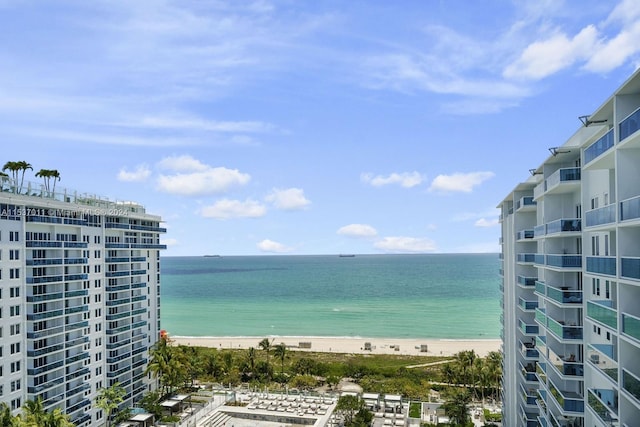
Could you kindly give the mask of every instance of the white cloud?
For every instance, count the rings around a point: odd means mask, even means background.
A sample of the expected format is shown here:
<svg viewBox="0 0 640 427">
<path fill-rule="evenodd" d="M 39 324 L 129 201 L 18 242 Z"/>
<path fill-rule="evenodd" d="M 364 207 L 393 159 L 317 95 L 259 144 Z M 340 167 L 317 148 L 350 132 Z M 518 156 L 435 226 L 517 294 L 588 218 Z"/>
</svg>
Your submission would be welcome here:
<svg viewBox="0 0 640 427">
<path fill-rule="evenodd" d="M 433 252 L 437 249 L 435 242 L 429 239 L 424 238 L 404 237 L 386 237 L 374 243 L 374 247 L 387 252 L 398 253 L 416 253 Z"/>
<path fill-rule="evenodd" d="M 135 122 L 129 122 L 125 123 L 126 126 L 162 129 L 181 129 L 231 133 L 237 132 L 250 133 L 262 133 L 274 130 L 274 126 L 268 123 L 257 121 L 213 121 L 190 117 L 173 117 L 151 116 L 146 116 Z"/>
<path fill-rule="evenodd" d="M 157 163 L 157 165 L 159 168 L 176 172 L 189 172 L 204 171 L 210 169 L 210 166 L 203 163 L 189 155 L 182 155 L 180 156 L 172 156 L 166 157 Z"/>
<path fill-rule="evenodd" d="M 567 37 L 567 35 L 558 32 L 545 40 L 533 42 L 526 48 L 518 59 L 506 67 L 503 74 L 506 78 L 515 79 L 530 79 L 537 80 L 546 77 L 572 65 L 575 61 L 586 59 L 595 52 L 598 39 L 598 30 L 592 25 L 588 25 L 572 38 Z"/>
<path fill-rule="evenodd" d="M 475 222 L 474 226 L 483 228 L 487 228 L 496 226 L 500 223 L 498 218 L 489 219 L 489 220 L 485 218 L 480 218 Z"/>
<path fill-rule="evenodd" d="M 278 242 L 267 239 L 257 243 L 257 248 L 263 252 L 276 253 L 284 253 L 291 252 L 292 248 L 286 246 Z"/>
<path fill-rule="evenodd" d="M 265 206 L 258 202 L 253 200 L 239 201 L 237 200 L 224 199 L 216 201 L 213 205 L 203 207 L 200 211 L 200 213 L 203 217 L 219 219 L 244 218 L 258 218 L 264 216 L 267 210 Z"/>
<path fill-rule="evenodd" d="M 151 175 L 151 171 L 146 164 L 141 164 L 136 167 L 133 171 L 128 171 L 124 168 L 119 171 L 117 178 L 119 181 L 130 182 L 139 182 L 144 181 Z"/>
<path fill-rule="evenodd" d="M 373 227 L 369 225 L 365 224 L 351 224 L 342 227 L 338 229 L 337 234 L 346 236 L 351 237 L 373 237 L 377 236 L 377 230 Z"/>
<path fill-rule="evenodd" d="M 247 184 L 250 180 L 250 175 L 240 172 L 236 169 L 229 169 L 222 167 L 208 169 L 204 171 L 189 173 L 180 173 L 172 175 L 160 175 L 157 180 L 157 186 L 158 190 L 169 193 L 190 196 L 222 193 L 228 191 L 230 188 Z"/>
<path fill-rule="evenodd" d="M 406 188 L 410 188 L 418 185 L 423 182 L 424 178 L 420 173 L 413 171 L 414 172 L 392 173 L 386 176 L 381 175 L 373 176 L 373 174 L 367 173 L 361 174 L 361 180 L 364 182 L 376 187 L 393 184 L 398 184 Z"/>
<path fill-rule="evenodd" d="M 637 43 L 640 38 L 640 21 L 638 21 L 623 30 L 614 37 L 607 41 L 603 41 L 595 47 L 593 53 L 584 66 L 586 70 L 594 72 L 608 72 L 621 65 L 629 58 L 640 51 L 640 45 Z"/>
<path fill-rule="evenodd" d="M 477 186 L 488 179 L 492 178 L 495 174 L 492 172 L 484 172 L 461 173 L 455 173 L 451 175 L 438 175 L 432 182 L 429 191 L 448 192 L 470 192 Z"/>
<path fill-rule="evenodd" d="M 305 208 L 312 203 L 306 198 L 302 189 L 296 188 L 290 188 L 288 189 L 273 189 L 271 193 L 265 197 L 266 201 L 273 204 L 277 209 L 288 210 L 297 210 Z"/>
</svg>

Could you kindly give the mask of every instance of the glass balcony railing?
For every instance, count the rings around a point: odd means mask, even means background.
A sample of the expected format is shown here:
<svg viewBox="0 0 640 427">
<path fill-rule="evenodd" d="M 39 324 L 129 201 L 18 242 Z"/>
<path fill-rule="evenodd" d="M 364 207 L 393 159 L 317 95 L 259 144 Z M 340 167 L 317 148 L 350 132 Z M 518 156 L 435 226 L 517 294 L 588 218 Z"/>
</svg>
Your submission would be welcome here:
<svg viewBox="0 0 640 427">
<path fill-rule="evenodd" d="M 580 268 L 582 265 L 582 255 L 546 255 L 546 265 L 549 266 L 563 268 Z"/>
<path fill-rule="evenodd" d="M 531 253 L 518 253 L 517 256 L 517 262 L 522 263 L 533 263 L 534 261 L 535 254 Z"/>
<path fill-rule="evenodd" d="M 588 389 L 587 403 L 600 419 L 600 420 L 607 425 L 619 425 L 613 423 L 618 420 L 618 412 L 617 408 L 618 404 L 618 396 L 616 391 L 603 389 Z"/>
<path fill-rule="evenodd" d="M 520 308 L 523 310 L 527 311 L 531 311 L 535 310 L 538 306 L 538 301 L 536 300 L 526 300 L 522 298 L 519 298 L 519 302 L 518 303 Z"/>
<path fill-rule="evenodd" d="M 586 257 L 586 270 L 591 273 L 592 273 L 616 276 L 616 257 Z"/>
<path fill-rule="evenodd" d="M 546 363 L 542 362 L 539 361 L 536 365 L 536 374 L 540 383 L 544 385 L 546 382 L 547 375 L 546 372 Z M 546 393 L 545 394 L 543 390 L 538 390 L 539 395 L 544 399 L 545 399 Z"/>
<path fill-rule="evenodd" d="M 547 294 L 548 298 L 562 304 L 581 304 L 583 300 L 583 295 L 582 291 L 578 290 L 558 289 L 548 285 L 547 290 Z"/>
<path fill-rule="evenodd" d="M 551 364 L 560 374 L 564 376 L 581 377 L 584 375 L 584 370 L 583 363 L 577 359 L 576 354 L 559 355 L 551 349 L 549 349 L 548 359 Z"/>
<path fill-rule="evenodd" d="M 542 296 L 545 296 L 546 294 L 546 286 L 545 282 L 541 281 L 536 281 L 535 284 L 535 292 Z"/>
<path fill-rule="evenodd" d="M 535 254 L 534 259 L 534 264 L 544 265 L 545 263 L 545 255 L 543 254 Z"/>
<path fill-rule="evenodd" d="M 523 287 L 534 287 L 536 282 L 537 278 L 533 277 L 519 276 L 517 276 L 517 284 Z"/>
<path fill-rule="evenodd" d="M 546 224 L 546 235 L 564 232 L 580 232 L 582 228 L 581 225 L 581 219 L 559 219 Z"/>
<path fill-rule="evenodd" d="M 616 220 L 616 204 L 614 203 L 597 209 L 595 209 L 585 212 L 586 227 L 591 227 L 605 224 L 614 223 Z"/>
<path fill-rule="evenodd" d="M 534 230 L 534 237 L 538 237 L 543 236 L 546 234 L 546 226 L 545 224 L 541 224 L 534 227 L 533 232 Z"/>
<path fill-rule="evenodd" d="M 519 240 L 528 239 L 532 239 L 534 236 L 534 230 L 532 229 L 528 230 L 522 230 L 517 232 L 516 235 L 516 239 Z"/>
<path fill-rule="evenodd" d="M 567 412 L 571 412 L 584 413 L 584 402 L 581 396 L 577 393 L 570 391 L 561 390 L 556 387 L 553 382 L 549 381 L 549 390 L 550 394 L 556 401 L 562 410 Z"/>
<path fill-rule="evenodd" d="M 523 197 L 516 201 L 516 205 L 515 207 L 516 211 L 522 208 L 531 206 L 535 206 L 537 203 L 534 201 L 532 196 L 528 196 L 530 197 Z"/>
<path fill-rule="evenodd" d="M 521 373 L 524 380 L 528 382 L 536 382 L 539 380 L 538 379 L 536 375 L 536 363 L 534 362 L 530 362 L 525 365 L 521 363 L 519 364 L 520 366 Z"/>
<path fill-rule="evenodd" d="M 620 202 L 620 221 L 623 221 L 640 218 L 640 195 Z"/>
<path fill-rule="evenodd" d="M 581 326 L 571 324 L 567 325 L 564 321 L 557 321 L 547 315 L 547 326 L 548 330 L 561 339 L 566 340 L 582 340 L 583 336 L 583 327 Z"/>
<path fill-rule="evenodd" d="M 539 354 L 546 354 L 547 350 L 546 340 L 546 336 L 537 336 L 535 339 L 535 348 L 538 350 Z"/>
<path fill-rule="evenodd" d="M 632 113 L 623 120 L 621 122 L 619 125 L 619 140 L 622 141 L 633 134 L 639 129 L 640 121 L 640 108 Z"/>
<path fill-rule="evenodd" d="M 531 342 L 524 342 L 520 341 L 521 353 L 524 357 L 529 359 L 533 358 L 537 358 L 539 355 L 539 353 L 535 345 L 535 341 Z"/>
<path fill-rule="evenodd" d="M 608 300 L 603 301 L 587 301 L 587 317 L 599 322 L 610 327 L 615 330 L 617 327 L 617 319 L 618 315 L 616 310 L 611 307 L 612 302 Z"/>
<path fill-rule="evenodd" d="M 622 313 L 622 332 L 627 335 L 639 341 L 640 341 L 640 318 L 626 313 Z"/>
<path fill-rule="evenodd" d="M 618 384 L 618 364 L 614 352 L 615 348 L 613 345 L 599 344 L 589 344 L 586 351 L 586 358 L 593 366 L 613 380 Z"/>
<path fill-rule="evenodd" d="M 585 149 L 584 154 L 584 159 L 585 164 L 587 164 L 614 146 L 614 135 L 613 128 L 595 142 Z"/>
<path fill-rule="evenodd" d="M 525 334 L 530 335 L 537 335 L 539 332 L 539 326 L 534 324 L 528 324 L 521 320 L 519 320 L 519 327 L 521 331 Z"/>
<path fill-rule="evenodd" d="M 546 179 L 546 183 L 547 191 L 551 190 L 554 187 L 562 183 L 573 182 L 581 180 L 581 168 L 577 167 L 575 168 L 563 168 L 558 170 L 552 174 Z"/>
<path fill-rule="evenodd" d="M 620 273 L 621 277 L 636 279 L 640 280 L 640 258 L 621 257 L 621 271 Z"/>
<path fill-rule="evenodd" d="M 628 392 L 635 398 L 637 402 L 640 402 L 640 379 L 635 375 L 623 368 L 622 371 L 622 385 L 624 389 Z"/>
<path fill-rule="evenodd" d="M 535 319 L 540 325 L 547 326 L 547 320 L 546 313 L 544 308 L 537 308 L 535 311 Z"/>
</svg>

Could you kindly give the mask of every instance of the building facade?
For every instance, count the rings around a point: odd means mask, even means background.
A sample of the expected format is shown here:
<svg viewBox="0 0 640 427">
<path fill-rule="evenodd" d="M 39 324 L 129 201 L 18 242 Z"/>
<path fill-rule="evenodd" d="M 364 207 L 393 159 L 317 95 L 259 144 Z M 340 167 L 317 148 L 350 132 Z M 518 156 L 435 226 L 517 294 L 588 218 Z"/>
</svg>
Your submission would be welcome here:
<svg viewBox="0 0 640 427">
<path fill-rule="evenodd" d="M 98 389 L 118 383 L 128 392 L 122 406 L 131 406 L 154 384 L 145 372 L 150 347 L 157 341 L 160 331 L 160 250 L 165 248 L 158 239 L 165 229 L 160 227 L 161 217 L 147 214 L 142 206 L 128 202 L 121 203 L 65 191 L 48 191 L 40 184 L 15 182 L 7 177 L 0 177 L 2 188 L 0 195 L 0 402 L 4 402 L 16 413 L 27 400 L 41 399 L 46 410 L 60 408 L 78 426 L 99 426 L 105 422 L 104 414 L 93 405 Z"/>
<path fill-rule="evenodd" d="M 515 187 L 500 204 L 502 233 L 501 240 L 504 368 L 503 379 L 504 426 L 583 426 L 594 427 L 639 425 L 640 415 L 640 72 L 636 72 L 593 114 L 581 118 L 583 125 L 568 141 L 549 148 L 550 155 L 542 165 L 530 170 L 529 178 Z"/>
</svg>

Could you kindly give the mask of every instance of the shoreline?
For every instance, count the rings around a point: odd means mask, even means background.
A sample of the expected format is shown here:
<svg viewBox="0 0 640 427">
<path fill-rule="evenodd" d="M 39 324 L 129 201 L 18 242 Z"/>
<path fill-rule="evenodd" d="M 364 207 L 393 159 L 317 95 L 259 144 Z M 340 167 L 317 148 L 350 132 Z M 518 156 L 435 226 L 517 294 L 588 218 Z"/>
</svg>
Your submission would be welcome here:
<svg viewBox="0 0 640 427">
<path fill-rule="evenodd" d="M 365 354 L 385 354 L 427 356 L 452 356 L 462 351 L 473 350 L 480 357 L 485 357 L 490 351 L 500 351 L 501 339 L 432 339 L 398 338 L 338 337 L 314 336 L 267 336 L 274 346 L 284 342 L 289 350 L 294 351 Z M 223 349 L 247 349 L 251 347 L 258 349 L 258 343 L 263 340 L 265 336 L 220 336 L 216 337 L 210 336 L 205 337 L 193 336 L 168 336 L 175 345 L 182 345 Z M 370 344 L 371 349 L 365 349 L 366 343 Z"/>
</svg>

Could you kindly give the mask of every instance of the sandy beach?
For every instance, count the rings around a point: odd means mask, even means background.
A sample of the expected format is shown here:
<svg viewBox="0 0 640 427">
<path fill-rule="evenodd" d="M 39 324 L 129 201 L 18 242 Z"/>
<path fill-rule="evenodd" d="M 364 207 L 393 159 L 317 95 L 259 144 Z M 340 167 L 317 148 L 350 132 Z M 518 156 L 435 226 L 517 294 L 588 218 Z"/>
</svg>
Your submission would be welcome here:
<svg viewBox="0 0 640 427">
<path fill-rule="evenodd" d="M 482 358 L 492 351 L 500 351 L 501 340 L 496 339 L 461 340 L 435 339 L 400 339 L 378 338 L 326 337 L 304 337 L 289 336 L 285 337 L 268 337 L 276 345 L 283 342 L 290 350 L 343 353 L 420 355 L 427 356 L 451 356 L 461 351 L 473 350 Z M 175 345 L 185 345 L 225 349 L 247 349 L 251 347 L 258 348 L 258 343 L 265 337 L 203 337 L 171 336 L 170 338 Z M 367 349 L 367 343 L 371 344 L 371 350 Z M 310 342 L 310 348 L 306 347 Z"/>
</svg>

